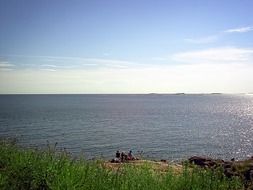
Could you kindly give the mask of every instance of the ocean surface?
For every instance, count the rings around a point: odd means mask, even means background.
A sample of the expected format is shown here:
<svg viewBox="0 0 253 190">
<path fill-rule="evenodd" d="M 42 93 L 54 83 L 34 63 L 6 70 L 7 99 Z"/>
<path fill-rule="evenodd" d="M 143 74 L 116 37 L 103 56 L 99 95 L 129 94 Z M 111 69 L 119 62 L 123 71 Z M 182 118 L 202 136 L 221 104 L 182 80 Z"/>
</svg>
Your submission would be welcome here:
<svg viewBox="0 0 253 190">
<path fill-rule="evenodd" d="M 253 155 L 253 96 L 249 95 L 223 95 L 219 94 L 201 95 L 172 95 L 149 94 L 145 95 L 0 95 L 0 138 L 14 138 L 18 139 L 18 144 L 27 147 L 31 147 L 46 148 L 48 143 L 52 145 L 57 142 L 57 149 L 59 150 L 64 148 L 74 155 L 83 155 L 88 159 L 95 157 L 97 158 L 101 157 L 106 159 L 113 158 L 116 150 L 126 151 L 133 150 L 134 153 L 150 159 L 162 159 L 177 160 L 184 159 L 193 155 L 205 155 L 217 158 L 229 159 L 233 158 L 242 159 Z"/>
</svg>

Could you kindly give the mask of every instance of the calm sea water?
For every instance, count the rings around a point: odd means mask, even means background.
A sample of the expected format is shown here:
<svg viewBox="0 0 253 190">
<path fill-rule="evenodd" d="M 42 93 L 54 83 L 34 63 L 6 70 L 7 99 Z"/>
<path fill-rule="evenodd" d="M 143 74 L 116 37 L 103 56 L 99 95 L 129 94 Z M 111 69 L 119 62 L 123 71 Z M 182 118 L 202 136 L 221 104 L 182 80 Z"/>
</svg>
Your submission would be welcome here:
<svg viewBox="0 0 253 190">
<path fill-rule="evenodd" d="M 18 138 L 20 145 L 31 147 L 45 147 L 48 140 L 52 145 L 57 141 L 59 150 L 64 147 L 69 151 L 75 155 L 82 153 L 88 158 L 102 156 L 106 158 L 112 158 L 117 149 L 128 151 L 131 148 L 136 155 L 142 151 L 143 156 L 155 159 L 167 159 L 172 160 L 183 159 L 193 155 L 209 155 L 220 158 L 229 159 L 233 157 L 238 159 L 253 155 L 253 96 L 247 95 L 152 95 L 0 95 L 0 137 L 5 138 L 5 137 Z"/>
</svg>

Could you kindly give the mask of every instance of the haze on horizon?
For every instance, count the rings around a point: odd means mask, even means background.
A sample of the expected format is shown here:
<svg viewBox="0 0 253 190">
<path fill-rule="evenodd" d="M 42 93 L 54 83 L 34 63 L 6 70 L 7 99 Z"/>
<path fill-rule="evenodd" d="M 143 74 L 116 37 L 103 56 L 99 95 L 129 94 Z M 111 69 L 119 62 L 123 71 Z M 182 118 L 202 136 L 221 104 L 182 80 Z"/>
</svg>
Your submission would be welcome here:
<svg viewBox="0 0 253 190">
<path fill-rule="evenodd" d="M 244 93 L 253 92 L 253 0 L 214 0 L 210 1 L 186 0 L 168 1 L 164 0 L 150 1 L 142 0 L 134 1 L 112 0 L 104 1 L 94 0 L 90 1 L 76 0 L 71 1 L 65 0 L 0 0 L 0 94 L 19 93 L 170 93 L 184 92 L 189 93 L 210 93 L 214 92 L 229 93 Z"/>
</svg>

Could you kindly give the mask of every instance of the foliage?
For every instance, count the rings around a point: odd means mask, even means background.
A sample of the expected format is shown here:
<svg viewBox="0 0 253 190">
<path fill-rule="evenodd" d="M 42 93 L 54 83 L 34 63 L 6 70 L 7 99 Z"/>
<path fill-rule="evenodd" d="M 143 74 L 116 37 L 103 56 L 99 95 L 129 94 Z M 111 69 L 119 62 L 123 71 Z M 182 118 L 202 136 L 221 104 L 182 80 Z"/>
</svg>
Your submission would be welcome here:
<svg viewBox="0 0 253 190">
<path fill-rule="evenodd" d="M 160 190 L 199 190 L 203 189 L 208 190 L 212 190 L 227 189 L 232 190 L 241 189 L 244 187 L 238 178 L 227 179 L 221 172 L 217 171 L 205 170 L 197 168 L 190 168 L 185 164 L 182 174 L 175 174 L 170 170 L 165 173 L 156 172 L 148 163 L 138 167 L 131 165 L 124 164 L 121 168 L 114 170 L 106 168 L 101 161 L 89 161 L 80 159 L 76 160 L 71 159 L 69 155 L 64 152 L 59 154 L 52 150 L 43 151 L 24 149 L 19 148 L 14 145 L 3 142 L 0 145 L 0 189 L 56 189 L 58 190 L 67 189 L 103 190 L 148 190 Z"/>
</svg>

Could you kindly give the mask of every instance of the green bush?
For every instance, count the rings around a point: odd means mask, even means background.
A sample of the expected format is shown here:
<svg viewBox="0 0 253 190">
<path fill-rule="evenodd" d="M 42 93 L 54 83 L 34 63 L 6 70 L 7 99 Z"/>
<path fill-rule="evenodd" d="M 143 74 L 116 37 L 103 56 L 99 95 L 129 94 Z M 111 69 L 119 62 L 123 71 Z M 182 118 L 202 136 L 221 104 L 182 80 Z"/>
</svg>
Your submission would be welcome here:
<svg viewBox="0 0 253 190">
<path fill-rule="evenodd" d="M 103 163 L 100 161 L 73 160 L 64 152 L 60 154 L 53 151 L 54 150 L 42 151 L 28 150 L 21 149 L 13 145 L 4 142 L 0 144 L 0 189 L 4 189 L 8 190 L 15 189 L 56 189 L 58 190 L 67 189 L 101 190 L 153 190 L 171 190 L 221 190 L 225 189 L 230 190 L 244 189 L 241 181 L 237 178 L 228 179 L 221 172 L 217 171 L 206 170 L 198 168 L 190 168 L 186 165 L 184 166 L 182 174 L 174 174 L 170 169 L 167 173 L 163 173 L 153 170 L 149 164 L 145 164 L 137 167 L 129 164 L 124 165 L 116 171 L 103 167 Z"/>
</svg>

